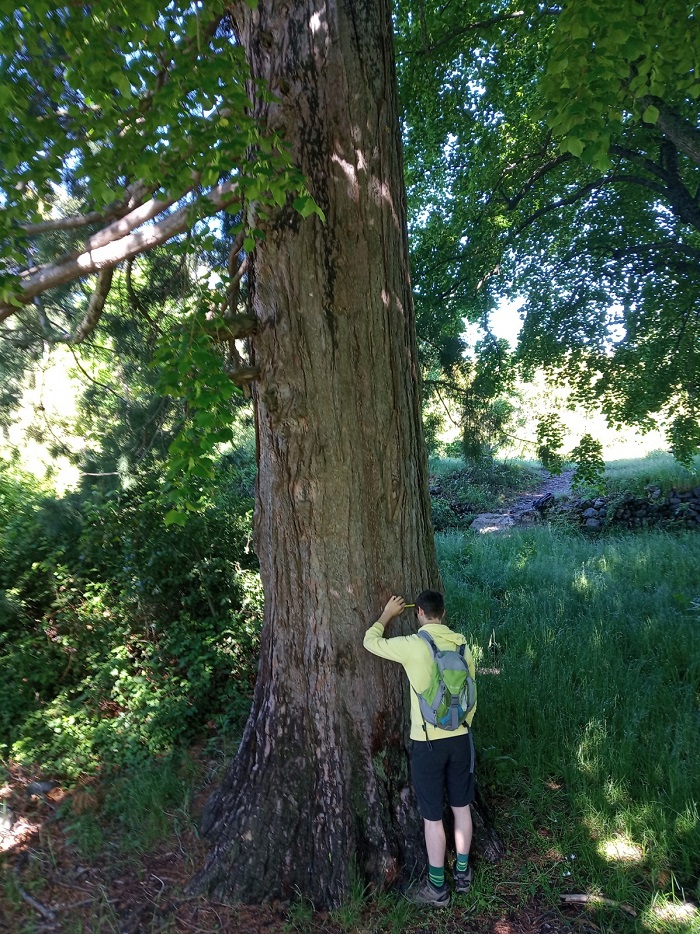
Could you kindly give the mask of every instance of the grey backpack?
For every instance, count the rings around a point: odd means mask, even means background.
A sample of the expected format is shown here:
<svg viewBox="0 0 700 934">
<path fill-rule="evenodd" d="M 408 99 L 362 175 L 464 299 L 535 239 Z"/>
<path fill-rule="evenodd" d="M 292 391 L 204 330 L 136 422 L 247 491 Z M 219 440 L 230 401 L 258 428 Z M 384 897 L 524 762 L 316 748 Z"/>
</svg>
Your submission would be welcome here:
<svg viewBox="0 0 700 934">
<path fill-rule="evenodd" d="M 476 698 L 476 689 L 474 679 L 470 676 L 468 663 L 465 657 L 464 643 L 455 650 L 440 650 L 427 632 L 421 631 L 417 633 L 430 647 L 433 657 L 433 665 L 430 684 L 426 690 L 418 695 L 422 715 L 425 722 L 444 730 L 453 731 L 465 722 L 467 716 L 474 707 Z"/>
</svg>

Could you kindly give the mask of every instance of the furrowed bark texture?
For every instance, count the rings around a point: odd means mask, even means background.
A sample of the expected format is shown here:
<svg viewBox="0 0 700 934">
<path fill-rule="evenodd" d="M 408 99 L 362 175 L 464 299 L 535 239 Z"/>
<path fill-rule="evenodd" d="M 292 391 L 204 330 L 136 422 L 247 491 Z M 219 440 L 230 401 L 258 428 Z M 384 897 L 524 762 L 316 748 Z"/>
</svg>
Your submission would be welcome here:
<svg viewBox="0 0 700 934">
<path fill-rule="evenodd" d="M 362 649 L 363 634 L 392 592 L 408 596 L 440 583 L 430 526 L 426 460 L 421 434 L 414 318 L 408 268 L 403 179 L 394 76 L 391 17 L 388 0 L 261 0 L 257 11 L 235 7 L 236 22 L 255 77 L 264 79 L 281 98 L 282 104 L 256 103 L 258 117 L 284 132 L 327 220 L 301 218 L 290 208 L 279 211 L 256 250 L 249 281 L 258 328 L 253 340 L 254 362 L 262 371 L 254 389 L 259 449 L 255 534 L 265 593 L 265 618 L 259 674 L 251 715 L 236 760 L 202 817 L 202 830 L 213 842 L 210 859 L 194 884 L 220 898 L 254 901 L 291 897 L 298 889 L 320 906 L 336 905 L 346 892 L 353 863 L 364 877 L 380 884 L 424 863 L 422 828 L 412 799 L 406 750 L 406 687 L 401 667 L 380 661 Z"/>
</svg>

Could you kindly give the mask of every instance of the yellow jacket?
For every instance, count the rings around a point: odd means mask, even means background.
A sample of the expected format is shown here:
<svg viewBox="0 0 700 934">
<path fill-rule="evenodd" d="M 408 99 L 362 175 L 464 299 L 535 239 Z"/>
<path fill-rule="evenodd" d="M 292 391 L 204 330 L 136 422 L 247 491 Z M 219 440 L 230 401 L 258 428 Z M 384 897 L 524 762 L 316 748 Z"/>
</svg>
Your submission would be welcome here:
<svg viewBox="0 0 700 934">
<path fill-rule="evenodd" d="M 383 638 L 384 628 L 382 623 L 376 621 L 365 633 L 363 644 L 366 649 L 376 655 L 401 664 L 406 672 L 411 688 L 411 722 L 410 739 L 420 741 L 446 738 L 468 732 L 467 726 L 460 726 L 456 731 L 447 731 L 429 724 L 424 724 L 417 695 L 429 687 L 433 661 L 431 651 L 426 642 L 415 633 L 411 635 Z M 428 623 L 422 627 L 432 638 L 439 649 L 448 650 L 466 643 L 464 636 L 454 632 L 442 623 Z M 475 665 L 470 651 L 466 647 L 465 654 L 471 676 L 475 679 Z M 467 718 L 467 723 L 471 726 L 476 707 L 476 703 Z"/>
</svg>

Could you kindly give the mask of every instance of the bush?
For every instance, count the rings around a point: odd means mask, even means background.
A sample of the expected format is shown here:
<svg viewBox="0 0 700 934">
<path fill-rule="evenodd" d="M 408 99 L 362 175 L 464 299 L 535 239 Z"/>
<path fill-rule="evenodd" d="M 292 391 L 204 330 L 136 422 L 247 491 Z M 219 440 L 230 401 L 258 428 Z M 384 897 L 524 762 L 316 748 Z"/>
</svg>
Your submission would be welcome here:
<svg viewBox="0 0 700 934">
<path fill-rule="evenodd" d="M 208 721 L 237 731 L 247 714 L 255 675 L 262 600 L 256 557 L 250 548 L 252 501 L 243 491 L 249 487 L 250 464 L 243 454 L 222 463 L 217 493 L 204 513 L 192 517 L 185 528 L 165 528 L 156 480 L 144 478 L 126 492 L 88 491 L 58 499 L 23 476 L 3 474 L 0 487 L 0 641 L 0 684 L 0 744 L 16 759 L 74 777 L 108 763 L 130 762 L 192 739 Z"/>
</svg>

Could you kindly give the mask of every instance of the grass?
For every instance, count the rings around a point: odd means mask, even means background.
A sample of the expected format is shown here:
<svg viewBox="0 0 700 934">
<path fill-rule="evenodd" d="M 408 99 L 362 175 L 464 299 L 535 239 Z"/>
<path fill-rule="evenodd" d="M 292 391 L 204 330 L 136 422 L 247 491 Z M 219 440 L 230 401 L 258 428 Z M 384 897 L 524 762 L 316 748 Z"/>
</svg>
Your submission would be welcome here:
<svg viewBox="0 0 700 934">
<path fill-rule="evenodd" d="M 136 763 L 131 767 L 117 772 L 112 779 L 95 788 L 89 785 L 75 792 L 64 814 L 68 841 L 88 859 L 98 859 L 103 853 L 110 832 L 118 842 L 120 855 L 127 856 L 148 851 L 158 844 L 171 829 L 174 820 L 191 820 L 189 809 L 192 792 L 198 776 L 190 756 L 181 749 L 168 755 Z"/>
<path fill-rule="evenodd" d="M 673 488 L 685 489 L 700 485 L 700 457 L 696 457 L 692 469 L 688 469 L 679 464 L 671 455 L 663 451 L 652 451 L 641 459 L 627 459 L 611 461 L 606 464 L 605 479 L 606 492 L 612 495 L 628 492 L 643 494 L 647 485 L 658 485 L 665 494 Z"/>
<path fill-rule="evenodd" d="M 548 848 L 561 857 L 576 856 L 560 880 L 646 911 L 655 897 L 700 898 L 700 759 L 698 699 L 700 688 L 700 537 L 694 534 L 648 533 L 594 542 L 561 530 L 534 528 L 499 537 L 451 533 L 438 538 L 439 557 L 452 623 L 468 634 L 484 674 L 480 677 L 476 737 L 480 752 L 479 776 L 491 793 L 513 801 L 510 817 L 529 838 L 546 830 Z"/>
</svg>

